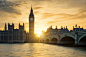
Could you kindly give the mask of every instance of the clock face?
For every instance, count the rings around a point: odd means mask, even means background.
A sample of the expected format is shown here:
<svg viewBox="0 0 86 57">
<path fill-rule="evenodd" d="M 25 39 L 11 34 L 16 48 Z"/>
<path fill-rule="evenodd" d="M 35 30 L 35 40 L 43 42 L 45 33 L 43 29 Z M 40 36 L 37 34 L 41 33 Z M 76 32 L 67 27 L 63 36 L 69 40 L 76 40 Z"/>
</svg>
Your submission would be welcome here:
<svg viewBox="0 0 86 57">
<path fill-rule="evenodd" d="M 34 18 L 30 18 L 31 22 L 33 19 Z"/>
</svg>

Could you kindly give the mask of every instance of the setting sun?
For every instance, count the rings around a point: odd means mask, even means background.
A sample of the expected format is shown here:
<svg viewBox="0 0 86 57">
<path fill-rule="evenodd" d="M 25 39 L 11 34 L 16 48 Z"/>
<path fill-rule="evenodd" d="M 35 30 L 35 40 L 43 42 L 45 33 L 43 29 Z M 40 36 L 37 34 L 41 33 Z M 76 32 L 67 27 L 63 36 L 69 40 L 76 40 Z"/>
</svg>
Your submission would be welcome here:
<svg viewBox="0 0 86 57">
<path fill-rule="evenodd" d="M 40 37 L 41 33 L 42 32 L 37 32 L 37 36 Z"/>
<path fill-rule="evenodd" d="M 40 37 L 39 33 L 37 36 Z"/>
<path fill-rule="evenodd" d="M 41 34 L 41 33 L 40 29 L 38 32 L 35 32 L 37 38 L 39 38 Z"/>
</svg>

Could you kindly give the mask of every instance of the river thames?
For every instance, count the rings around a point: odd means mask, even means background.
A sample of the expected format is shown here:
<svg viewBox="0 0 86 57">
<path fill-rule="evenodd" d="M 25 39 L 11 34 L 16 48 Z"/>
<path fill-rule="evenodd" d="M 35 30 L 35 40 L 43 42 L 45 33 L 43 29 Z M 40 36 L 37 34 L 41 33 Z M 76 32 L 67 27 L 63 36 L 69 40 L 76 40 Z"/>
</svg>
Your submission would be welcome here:
<svg viewBox="0 0 86 57">
<path fill-rule="evenodd" d="M 0 44 L 0 57 L 86 57 L 86 47 L 70 47 L 55 45 L 46 44 L 40 43 L 21 43 L 19 44 Z"/>
</svg>

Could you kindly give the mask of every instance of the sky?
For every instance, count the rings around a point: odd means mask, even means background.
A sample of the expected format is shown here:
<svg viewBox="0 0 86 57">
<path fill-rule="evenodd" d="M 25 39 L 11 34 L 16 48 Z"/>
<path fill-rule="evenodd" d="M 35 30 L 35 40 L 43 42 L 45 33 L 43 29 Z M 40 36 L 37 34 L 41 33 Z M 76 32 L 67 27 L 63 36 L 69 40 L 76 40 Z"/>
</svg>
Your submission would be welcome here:
<svg viewBox="0 0 86 57">
<path fill-rule="evenodd" d="M 35 33 L 40 34 L 42 30 L 46 31 L 46 29 L 50 26 L 52 26 L 54 29 L 57 25 L 57 28 L 61 28 L 61 26 L 65 27 L 67 26 L 69 30 L 73 29 L 73 26 L 77 25 L 76 24 L 82 28 L 82 26 L 85 30 L 86 28 L 86 0 L 0 0 L 0 30 L 3 30 L 6 22 L 7 26 L 9 22 L 10 24 L 14 23 L 15 28 L 19 29 L 17 28 L 19 27 L 18 24 L 19 26 L 19 22 L 22 26 L 24 22 L 25 24 L 25 29 L 28 33 L 29 25 L 29 17 L 31 6 L 32 5 L 34 15 L 35 19 Z"/>
</svg>

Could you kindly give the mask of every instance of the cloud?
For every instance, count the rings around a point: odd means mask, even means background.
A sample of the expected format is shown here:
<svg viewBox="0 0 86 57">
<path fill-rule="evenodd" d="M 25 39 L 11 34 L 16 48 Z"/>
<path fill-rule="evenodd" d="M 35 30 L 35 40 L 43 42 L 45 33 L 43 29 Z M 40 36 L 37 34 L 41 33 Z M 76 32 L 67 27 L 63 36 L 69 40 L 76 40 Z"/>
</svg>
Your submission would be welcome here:
<svg viewBox="0 0 86 57">
<path fill-rule="evenodd" d="M 61 16 L 63 17 L 60 17 L 68 20 L 81 19 L 86 18 L 86 10 L 81 9 L 77 12 L 79 13 L 74 14 L 70 14 L 62 13 L 56 15 Z"/>
<path fill-rule="evenodd" d="M 16 14 L 21 15 L 20 11 L 17 10 L 12 7 L 3 7 L 2 10 L 9 13 L 13 13 Z"/>
<path fill-rule="evenodd" d="M 52 1 L 50 0 L 31 0 L 34 1 Z"/>
<path fill-rule="evenodd" d="M 79 11 L 74 18 L 75 19 L 81 19 L 86 18 L 86 10 L 84 9 L 80 9 Z"/>
<path fill-rule="evenodd" d="M 21 4 L 13 3 L 9 1 L 3 0 L 5 1 L 0 1 L 0 10 L 10 13 L 12 13 L 16 14 L 21 15 L 20 11 L 18 9 L 14 9 L 14 6 L 17 6 Z"/>
<path fill-rule="evenodd" d="M 26 22 L 25 24 L 27 24 L 24 26 L 28 28 L 29 25 L 26 21 L 29 15 L 28 15 L 30 11 L 31 7 L 31 3 L 32 4 L 33 12 L 36 20 L 35 25 L 36 25 L 36 29 L 41 28 L 38 30 L 42 30 L 45 29 L 49 26 L 51 25 L 56 26 L 54 25 L 62 26 L 60 25 L 67 26 L 65 25 L 69 26 L 69 27 L 74 25 L 75 23 L 79 24 L 83 23 L 81 24 L 85 24 L 84 20 L 85 22 L 86 20 L 85 21 L 86 16 L 85 18 L 86 14 L 86 9 L 85 11 L 86 7 L 86 0 L 14 0 L 16 1 L 12 0 L 6 1 L 2 0 L 2 1 L 0 0 L 0 14 L 1 12 L 0 17 L 0 24 L 4 24 L 6 22 L 11 22 L 15 23 L 19 22 L 21 23 Z M 28 3 L 29 1 L 29 5 Z"/>
<path fill-rule="evenodd" d="M 68 3 L 68 6 L 72 8 L 73 7 L 77 7 L 81 8 L 86 7 L 86 0 L 70 0 L 70 3 Z"/>
<path fill-rule="evenodd" d="M 55 24 L 59 21 L 48 21 L 47 24 Z"/>
<path fill-rule="evenodd" d="M 41 14 L 39 13 L 41 12 L 38 11 L 34 12 L 34 14 Z"/>
<path fill-rule="evenodd" d="M 56 15 L 52 13 L 42 13 L 42 19 L 45 19 L 50 18 Z"/>
<path fill-rule="evenodd" d="M 40 9 L 44 7 L 42 7 L 34 7 L 34 9 Z"/>
<path fill-rule="evenodd" d="M 81 9 L 77 12 L 79 13 L 73 14 L 61 13 L 57 14 L 49 13 L 43 13 L 42 19 L 43 19 L 45 23 L 46 21 L 46 24 L 54 24 L 66 22 L 70 22 L 71 23 L 70 21 L 81 20 L 83 19 L 83 21 L 86 17 L 86 10 Z"/>
</svg>

